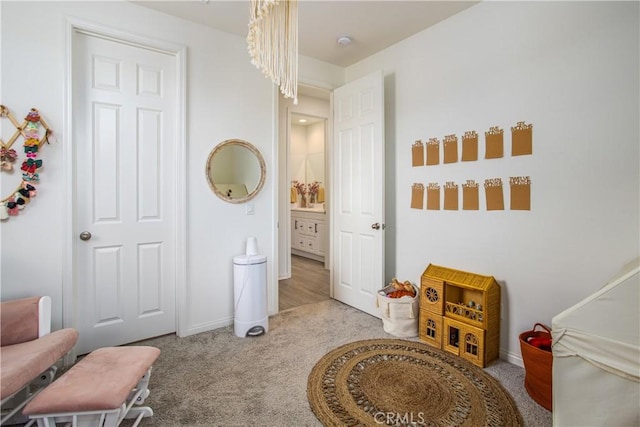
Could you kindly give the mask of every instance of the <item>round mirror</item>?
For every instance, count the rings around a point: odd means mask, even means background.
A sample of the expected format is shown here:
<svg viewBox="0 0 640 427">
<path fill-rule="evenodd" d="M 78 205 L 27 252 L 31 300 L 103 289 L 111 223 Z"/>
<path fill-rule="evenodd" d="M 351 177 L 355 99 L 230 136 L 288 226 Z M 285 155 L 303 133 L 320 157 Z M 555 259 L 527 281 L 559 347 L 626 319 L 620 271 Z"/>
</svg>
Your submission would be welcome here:
<svg viewBox="0 0 640 427">
<path fill-rule="evenodd" d="M 209 185 L 217 196 L 230 203 L 243 203 L 255 197 L 263 186 L 265 179 L 265 161 L 257 148 L 248 142 L 238 139 L 232 139 L 222 142 L 211 151 L 206 164 L 206 174 Z"/>
</svg>

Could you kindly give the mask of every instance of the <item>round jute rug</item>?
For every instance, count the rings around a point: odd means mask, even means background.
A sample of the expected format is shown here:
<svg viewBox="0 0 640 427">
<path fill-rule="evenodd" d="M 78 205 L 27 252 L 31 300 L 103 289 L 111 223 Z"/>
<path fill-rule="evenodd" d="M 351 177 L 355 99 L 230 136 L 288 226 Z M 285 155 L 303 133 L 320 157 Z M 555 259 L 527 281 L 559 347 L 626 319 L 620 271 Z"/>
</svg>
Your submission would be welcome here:
<svg viewBox="0 0 640 427">
<path fill-rule="evenodd" d="M 383 425 L 402 426 L 523 426 L 523 421 L 512 398 L 496 380 L 482 370 L 463 359 L 419 342 L 396 339 L 373 339 L 346 344 L 331 351 L 320 359 L 310 373 L 307 386 L 307 394 L 311 409 L 324 426 L 379 426 Z"/>
</svg>

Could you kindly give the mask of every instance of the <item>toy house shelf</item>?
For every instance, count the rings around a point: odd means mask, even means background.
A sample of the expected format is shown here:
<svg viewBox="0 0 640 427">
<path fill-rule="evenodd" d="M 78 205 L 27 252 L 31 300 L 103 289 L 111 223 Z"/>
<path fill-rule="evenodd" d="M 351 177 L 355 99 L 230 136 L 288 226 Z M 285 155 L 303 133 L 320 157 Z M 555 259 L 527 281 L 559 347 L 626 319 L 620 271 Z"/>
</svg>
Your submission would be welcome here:
<svg viewBox="0 0 640 427">
<path fill-rule="evenodd" d="M 433 346 L 463 357 L 478 366 L 483 367 L 499 356 L 500 316 L 500 286 L 492 276 L 485 276 L 430 264 L 421 276 L 420 303 L 420 318 L 419 331 L 420 339 Z"/>
</svg>

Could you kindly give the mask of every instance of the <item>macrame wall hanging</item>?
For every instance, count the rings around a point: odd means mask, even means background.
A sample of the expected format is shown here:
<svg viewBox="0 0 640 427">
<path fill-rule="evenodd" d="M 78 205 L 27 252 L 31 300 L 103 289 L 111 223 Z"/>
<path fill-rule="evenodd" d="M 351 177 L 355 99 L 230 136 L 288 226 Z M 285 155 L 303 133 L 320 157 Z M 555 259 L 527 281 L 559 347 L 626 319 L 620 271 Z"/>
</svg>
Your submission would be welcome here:
<svg viewBox="0 0 640 427">
<path fill-rule="evenodd" d="M 22 175 L 19 185 L 7 196 L 0 200 L 0 220 L 5 220 L 12 216 L 18 215 L 37 193 L 35 185 L 40 179 L 38 171 L 43 166 L 43 161 L 37 158 L 40 148 L 44 142 L 49 142 L 52 131 L 36 109 L 32 108 L 22 123 L 18 122 L 6 106 L 0 105 L 0 118 L 7 118 L 16 130 L 6 143 L 0 139 L 0 170 L 4 173 L 14 173 L 14 165 L 20 156 L 12 146 L 21 136 L 23 140 L 23 149 L 25 158 L 20 167 Z M 45 132 L 40 129 L 41 125 Z"/>
<path fill-rule="evenodd" d="M 251 0 L 249 30 L 247 38 L 249 52 L 252 63 L 277 85 L 285 98 L 292 98 L 294 103 L 297 104 L 298 52 L 298 0 Z"/>
</svg>

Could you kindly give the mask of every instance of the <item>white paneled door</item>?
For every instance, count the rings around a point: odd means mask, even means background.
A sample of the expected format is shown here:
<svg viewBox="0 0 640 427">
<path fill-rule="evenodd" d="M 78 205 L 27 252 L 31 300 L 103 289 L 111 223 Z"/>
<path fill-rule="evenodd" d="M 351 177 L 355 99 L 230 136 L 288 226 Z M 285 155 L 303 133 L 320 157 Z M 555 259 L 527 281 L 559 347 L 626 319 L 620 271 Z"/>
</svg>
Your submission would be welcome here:
<svg viewBox="0 0 640 427">
<path fill-rule="evenodd" d="M 83 354 L 100 347 L 118 345 L 176 331 L 176 274 L 175 232 L 176 174 L 174 164 L 176 140 L 176 56 L 117 40 L 76 32 L 73 37 L 72 92 L 73 136 L 77 179 L 75 183 L 76 205 L 75 245 L 76 299 L 75 325 L 80 334 L 76 354 Z"/>
<path fill-rule="evenodd" d="M 333 294 L 334 298 L 365 312 L 380 317 L 375 306 L 376 292 L 384 286 L 384 120 L 383 77 L 381 72 L 376 72 L 334 90 L 334 138 L 332 159 L 334 196 L 333 209 L 334 226 L 332 238 L 333 252 Z"/>
</svg>

